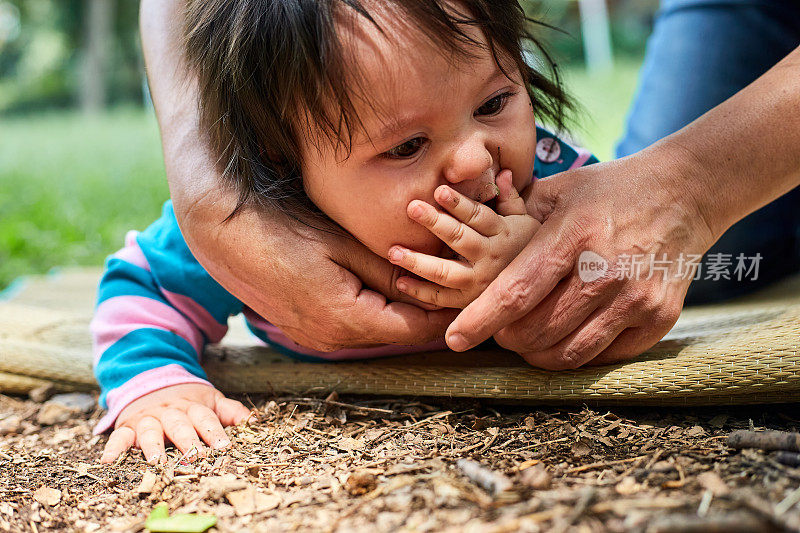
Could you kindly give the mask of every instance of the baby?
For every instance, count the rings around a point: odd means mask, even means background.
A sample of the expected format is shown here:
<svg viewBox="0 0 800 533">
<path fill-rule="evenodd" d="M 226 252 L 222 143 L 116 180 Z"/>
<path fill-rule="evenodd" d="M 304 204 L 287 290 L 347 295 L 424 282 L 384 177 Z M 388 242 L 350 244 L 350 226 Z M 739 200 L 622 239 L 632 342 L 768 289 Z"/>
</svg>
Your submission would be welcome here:
<svg viewBox="0 0 800 533">
<path fill-rule="evenodd" d="M 560 126 L 566 99 L 559 85 L 527 65 L 523 45 L 531 40 L 522 8 L 512 0 L 275 0 L 189 0 L 186 14 L 185 51 L 189 67 L 199 84 L 201 125 L 221 161 L 226 181 L 240 192 L 239 209 L 281 209 L 307 224 L 347 233 L 410 273 L 397 279 L 397 289 L 419 300 L 421 306 L 462 308 L 478 296 L 521 251 L 539 226 L 520 194 L 533 180 L 596 161 L 589 153 L 575 150 L 536 125 L 535 116 Z M 272 347 L 298 357 L 334 360 L 372 357 L 445 348 L 444 341 L 418 346 L 387 346 L 322 353 L 299 346 L 214 281 L 192 255 L 178 227 L 170 201 L 165 204 L 162 217 L 142 233 L 129 233 L 125 247 L 107 260 L 92 328 L 95 345 L 95 371 L 108 412 L 95 429 L 99 433 L 114 427 L 101 460 L 108 462 L 133 445 L 140 447 L 148 461 L 163 460 L 165 436 L 184 453 L 202 453 L 203 444 L 222 448 L 229 444 L 222 426 L 238 423 L 250 414 L 242 404 L 226 398 L 208 382 L 198 361 L 205 345 L 222 340 L 230 316 L 243 313 L 253 333 Z"/>
</svg>

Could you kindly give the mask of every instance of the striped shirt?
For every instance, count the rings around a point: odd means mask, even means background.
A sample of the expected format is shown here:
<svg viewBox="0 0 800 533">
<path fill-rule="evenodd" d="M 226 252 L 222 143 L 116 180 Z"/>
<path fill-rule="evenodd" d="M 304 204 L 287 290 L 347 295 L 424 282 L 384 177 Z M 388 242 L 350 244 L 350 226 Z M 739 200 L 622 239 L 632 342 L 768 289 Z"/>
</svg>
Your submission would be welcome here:
<svg viewBox="0 0 800 533">
<path fill-rule="evenodd" d="M 94 349 L 94 371 L 101 388 L 100 405 L 108 410 L 95 429 L 98 434 L 112 427 L 119 414 L 127 405 L 146 394 L 168 386 L 190 383 L 210 384 L 200 364 L 200 357 L 206 344 L 219 342 L 226 335 L 228 317 L 243 313 L 248 327 L 257 337 L 277 350 L 307 360 L 339 360 L 369 358 L 445 349 L 444 339 L 419 346 L 388 345 L 374 348 L 348 349 L 328 353 L 315 351 L 296 344 L 279 329 L 248 308 L 214 280 L 193 256 L 180 232 L 171 201 L 166 201 L 160 218 L 141 233 L 128 232 L 124 247 L 106 260 L 104 273 L 99 283 L 97 304 L 91 327 Z M 537 146 L 533 179 L 546 177 L 573 168 L 598 162 L 591 154 L 573 148 L 544 130 L 537 128 Z"/>
</svg>

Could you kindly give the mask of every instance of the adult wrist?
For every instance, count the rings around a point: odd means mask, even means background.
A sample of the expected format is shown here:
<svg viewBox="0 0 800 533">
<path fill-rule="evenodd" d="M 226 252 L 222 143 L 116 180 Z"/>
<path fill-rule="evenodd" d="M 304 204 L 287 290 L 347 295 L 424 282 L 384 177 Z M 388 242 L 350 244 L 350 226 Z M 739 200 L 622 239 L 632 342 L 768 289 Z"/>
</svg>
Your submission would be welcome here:
<svg viewBox="0 0 800 533">
<path fill-rule="evenodd" d="M 709 246 L 718 240 L 730 226 L 745 215 L 739 201 L 730 195 L 723 178 L 712 162 L 696 150 L 693 150 L 681 131 L 658 142 L 648 149 L 653 151 L 658 169 L 657 175 L 661 186 L 670 191 L 673 201 L 683 206 L 684 210 L 695 219 L 697 230 L 708 232 Z"/>
</svg>

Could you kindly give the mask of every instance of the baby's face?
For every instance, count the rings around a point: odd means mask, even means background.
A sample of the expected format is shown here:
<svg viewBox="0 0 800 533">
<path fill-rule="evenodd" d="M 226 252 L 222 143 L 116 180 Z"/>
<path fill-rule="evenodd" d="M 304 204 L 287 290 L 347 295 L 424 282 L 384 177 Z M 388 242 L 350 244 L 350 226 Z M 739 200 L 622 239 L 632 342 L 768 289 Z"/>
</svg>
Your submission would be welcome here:
<svg viewBox="0 0 800 533">
<path fill-rule="evenodd" d="M 465 60 L 449 60 L 429 41 L 411 31 L 381 22 L 388 38 L 366 23 L 350 32 L 355 53 L 353 61 L 365 71 L 360 88 L 369 96 L 370 102 L 357 102 L 357 109 L 366 131 L 355 132 L 350 157 L 325 143 L 304 146 L 303 182 L 307 195 L 326 214 L 374 252 L 386 258 L 390 246 L 398 244 L 425 253 L 438 255 L 444 252 L 445 244 L 407 216 L 407 205 L 418 198 L 435 206 L 434 191 L 443 183 L 477 201 L 486 202 L 496 196 L 495 177 L 502 168 L 512 170 L 514 184 L 519 191 L 529 184 L 532 178 L 535 143 L 535 123 L 529 96 L 516 69 L 511 81 L 502 73 L 488 51 L 474 50 L 477 58 Z"/>
</svg>

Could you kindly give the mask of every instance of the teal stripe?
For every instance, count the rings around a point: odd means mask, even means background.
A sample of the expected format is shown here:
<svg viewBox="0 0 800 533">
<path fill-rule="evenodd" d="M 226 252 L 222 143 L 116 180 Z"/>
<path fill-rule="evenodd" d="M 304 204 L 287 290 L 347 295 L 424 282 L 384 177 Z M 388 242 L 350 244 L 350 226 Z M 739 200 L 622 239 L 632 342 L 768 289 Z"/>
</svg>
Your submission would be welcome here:
<svg viewBox="0 0 800 533">
<path fill-rule="evenodd" d="M 102 391 L 99 404 L 107 409 L 106 398 L 108 392 L 121 386 L 135 376 L 143 372 L 172 364 L 180 365 L 193 375 L 203 379 L 208 379 L 199 363 L 194 348 L 184 339 L 172 332 L 151 328 L 142 328 L 131 332 L 121 338 L 104 352 L 95 368 L 95 375 Z"/>
</svg>

